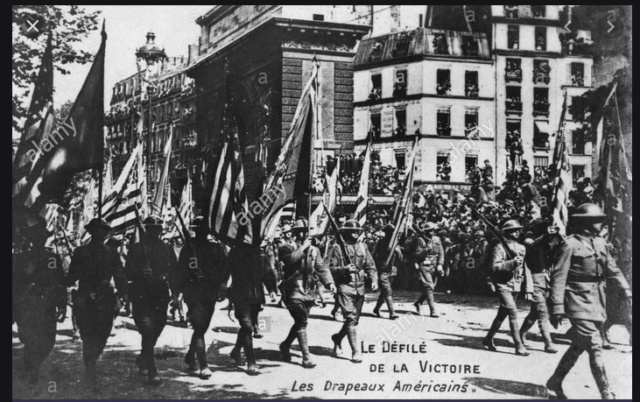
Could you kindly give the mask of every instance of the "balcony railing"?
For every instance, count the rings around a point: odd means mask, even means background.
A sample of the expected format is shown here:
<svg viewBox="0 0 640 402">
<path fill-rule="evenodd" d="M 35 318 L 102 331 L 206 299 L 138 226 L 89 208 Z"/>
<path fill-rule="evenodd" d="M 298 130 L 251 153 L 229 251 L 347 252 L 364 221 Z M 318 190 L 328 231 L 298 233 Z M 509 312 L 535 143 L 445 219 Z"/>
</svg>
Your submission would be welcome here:
<svg viewBox="0 0 640 402">
<path fill-rule="evenodd" d="M 451 134 L 451 129 L 448 125 L 447 127 L 442 126 L 437 128 L 437 134 L 440 136 L 450 136 Z"/>
<path fill-rule="evenodd" d="M 505 103 L 506 109 L 506 113 L 509 114 L 522 114 L 522 102 L 518 101 L 506 101 Z"/>
<path fill-rule="evenodd" d="M 468 97 L 475 98 L 479 96 L 479 92 L 476 85 L 472 87 L 468 87 L 465 89 L 465 93 L 466 97 Z"/>
<path fill-rule="evenodd" d="M 533 105 L 533 115 L 536 116 L 548 116 L 549 114 L 549 106 L 550 106 L 549 102 L 543 101 L 535 101 Z"/>
</svg>

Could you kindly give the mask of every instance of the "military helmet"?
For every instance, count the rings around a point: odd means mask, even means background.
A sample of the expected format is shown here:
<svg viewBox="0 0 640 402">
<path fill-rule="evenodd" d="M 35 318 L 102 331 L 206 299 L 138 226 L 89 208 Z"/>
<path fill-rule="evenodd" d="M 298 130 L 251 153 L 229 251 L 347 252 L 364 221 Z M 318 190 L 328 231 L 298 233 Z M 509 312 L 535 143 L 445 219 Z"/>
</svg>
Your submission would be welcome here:
<svg viewBox="0 0 640 402">
<path fill-rule="evenodd" d="M 205 226 L 205 220 L 203 216 L 198 216 L 194 218 L 190 226 L 190 227 L 195 228 L 202 227 L 200 226 Z"/>
<path fill-rule="evenodd" d="M 433 231 L 437 229 L 438 228 L 437 224 L 433 223 L 434 222 L 427 221 L 427 222 L 421 225 L 420 229 L 423 231 Z"/>
<path fill-rule="evenodd" d="M 296 219 L 294 226 L 289 229 L 293 232 L 304 231 L 309 231 L 308 222 L 306 219 L 298 219 L 297 221 Z"/>
<path fill-rule="evenodd" d="M 389 223 L 382 228 L 382 230 L 383 232 L 388 233 L 393 233 L 394 230 L 395 232 L 395 227 L 393 224 Z"/>
<path fill-rule="evenodd" d="M 85 227 L 85 229 L 90 233 L 98 229 L 102 229 L 106 231 L 110 230 L 111 228 L 105 219 L 95 218 L 94 217 Z"/>
<path fill-rule="evenodd" d="M 144 219 L 143 224 L 146 226 L 144 227 L 162 226 L 163 222 L 159 217 L 155 215 L 152 215 Z"/>
<path fill-rule="evenodd" d="M 285 224 L 282 229 L 281 233 L 284 234 L 290 232 L 291 232 L 291 225 L 287 224 Z"/>
<path fill-rule="evenodd" d="M 362 228 L 358 222 L 354 219 L 348 219 L 340 229 L 340 231 L 360 231 L 363 229 Z"/>
<path fill-rule="evenodd" d="M 601 219 L 606 217 L 602 210 L 598 205 L 591 203 L 584 203 L 577 207 L 575 211 L 571 216 L 571 218 L 586 219 Z"/>
<path fill-rule="evenodd" d="M 522 229 L 522 227 L 518 221 L 514 219 L 513 219 L 506 221 L 503 225 L 501 230 L 504 233 L 508 232 Z"/>
<path fill-rule="evenodd" d="M 474 236 L 479 237 L 485 237 L 485 232 L 482 230 L 477 230 L 474 232 Z"/>
</svg>

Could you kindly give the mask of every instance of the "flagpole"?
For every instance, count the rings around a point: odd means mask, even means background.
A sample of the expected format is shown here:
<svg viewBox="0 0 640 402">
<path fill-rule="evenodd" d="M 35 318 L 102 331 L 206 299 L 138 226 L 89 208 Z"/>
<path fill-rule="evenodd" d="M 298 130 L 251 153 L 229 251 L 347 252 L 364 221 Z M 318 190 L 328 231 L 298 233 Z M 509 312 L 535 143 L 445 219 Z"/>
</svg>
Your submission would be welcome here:
<svg viewBox="0 0 640 402">
<path fill-rule="evenodd" d="M 310 220 L 311 216 L 313 189 L 314 157 L 315 159 L 315 140 L 319 133 L 319 118 L 318 95 L 319 87 L 318 74 L 319 64 L 314 54 L 313 63 L 314 61 L 314 67 L 316 70 L 315 82 L 316 89 L 314 94 L 316 111 L 315 112 L 315 134 L 311 136 L 310 143 L 310 160 L 309 183 L 308 212 L 308 220 Z M 311 229 L 311 222 L 308 222 L 309 229 Z"/>
<path fill-rule="evenodd" d="M 102 199 L 103 183 L 103 179 L 102 174 L 103 166 L 102 164 L 98 172 L 99 177 L 99 181 L 98 202 L 98 219 L 102 220 Z"/>
</svg>

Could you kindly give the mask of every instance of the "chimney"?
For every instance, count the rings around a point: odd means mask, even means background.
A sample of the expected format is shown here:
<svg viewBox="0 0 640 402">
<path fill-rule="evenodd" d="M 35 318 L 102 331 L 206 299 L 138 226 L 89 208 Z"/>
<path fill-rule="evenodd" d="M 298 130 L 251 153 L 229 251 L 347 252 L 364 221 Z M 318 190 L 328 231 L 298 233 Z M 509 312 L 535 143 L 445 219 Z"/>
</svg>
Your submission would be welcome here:
<svg viewBox="0 0 640 402">
<path fill-rule="evenodd" d="M 191 44 L 187 46 L 189 47 L 188 48 L 187 65 L 191 65 L 191 63 L 195 60 L 195 56 L 196 44 Z"/>
</svg>

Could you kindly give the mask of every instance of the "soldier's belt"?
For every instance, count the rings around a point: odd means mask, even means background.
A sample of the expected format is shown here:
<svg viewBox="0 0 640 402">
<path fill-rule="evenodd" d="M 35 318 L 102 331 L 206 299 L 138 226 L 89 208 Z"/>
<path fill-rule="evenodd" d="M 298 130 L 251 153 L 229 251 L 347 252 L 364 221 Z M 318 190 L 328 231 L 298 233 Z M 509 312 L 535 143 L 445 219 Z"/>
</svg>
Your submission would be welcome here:
<svg viewBox="0 0 640 402">
<path fill-rule="evenodd" d="M 606 280 L 606 277 L 602 275 L 601 276 L 581 275 L 570 274 L 568 277 L 568 281 L 572 282 L 583 283 L 592 283 L 602 282 Z"/>
</svg>

